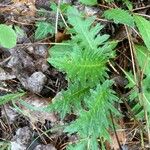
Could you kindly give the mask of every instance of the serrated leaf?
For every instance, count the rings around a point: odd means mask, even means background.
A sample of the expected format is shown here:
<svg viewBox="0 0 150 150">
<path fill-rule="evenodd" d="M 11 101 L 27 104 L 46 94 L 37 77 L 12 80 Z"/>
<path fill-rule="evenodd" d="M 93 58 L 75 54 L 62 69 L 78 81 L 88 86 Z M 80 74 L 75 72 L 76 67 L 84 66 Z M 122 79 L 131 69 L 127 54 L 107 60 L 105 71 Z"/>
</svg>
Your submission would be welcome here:
<svg viewBox="0 0 150 150">
<path fill-rule="evenodd" d="M 104 13 L 104 17 L 107 19 L 112 20 L 116 23 L 119 23 L 127 25 L 133 27 L 134 26 L 134 22 L 133 18 L 128 11 L 118 8 L 114 8 L 116 9 L 110 9 L 105 11 Z"/>
<path fill-rule="evenodd" d="M 75 42 L 79 42 L 81 44 L 79 45 L 87 48 L 85 49 L 90 49 L 92 51 L 98 49 L 97 47 L 107 41 L 109 37 L 109 35 L 103 34 L 105 35 L 100 35 L 100 31 L 103 27 L 102 25 L 98 24 L 95 26 L 91 28 L 92 25 L 95 19 L 95 17 L 90 17 L 86 19 L 82 18 L 83 16 L 79 13 L 77 9 L 70 7 L 68 10 L 68 20 L 70 24 L 74 26 L 74 31 L 75 29 L 76 35 L 72 38 L 75 39 Z"/>
<path fill-rule="evenodd" d="M 65 56 L 68 57 L 72 51 L 72 47 L 70 44 L 66 43 L 66 46 L 64 42 L 64 45 L 56 45 L 49 49 L 49 53 L 51 57 L 56 58 L 60 58 L 60 59 Z M 48 61 L 50 61 L 50 58 L 48 58 Z"/>
<path fill-rule="evenodd" d="M 80 85 L 76 84 L 71 84 L 66 91 L 61 91 L 61 92 L 57 94 L 53 100 L 53 104 L 48 106 L 47 109 L 47 111 L 55 111 L 59 112 L 62 119 L 64 118 L 67 113 L 71 113 L 71 110 L 75 111 L 74 112 L 78 111 L 78 112 L 80 111 L 82 107 L 81 106 L 81 102 L 83 98 L 87 93 L 88 95 L 89 89 L 89 87 L 81 87 Z"/>
<path fill-rule="evenodd" d="M 52 57 L 48 59 L 49 63 L 60 70 L 66 73 L 68 78 L 71 82 L 73 82 L 77 81 L 82 83 L 82 85 L 88 84 L 89 85 L 95 85 L 100 81 L 104 81 L 107 76 L 107 69 L 106 64 L 108 61 L 108 59 L 113 57 L 112 50 L 116 44 L 115 42 L 110 43 L 106 42 L 109 36 L 107 35 L 100 35 L 99 31 L 104 27 L 98 24 L 94 26 L 92 26 L 94 20 L 93 16 L 86 19 L 82 18 L 81 14 L 79 13 L 77 9 L 73 8 L 69 8 L 68 11 L 68 18 L 69 22 L 73 27 L 74 31 L 72 38 L 69 42 L 70 44 L 70 48 L 62 48 L 58 50 L 58 46 L 54 46 L 51 52 L 51 48 L 50 50 L 50 54 Z"/>
<path fill-rule="evenodd" d="M 16 45 L 17 41 L 17 37 L 15 31 L 12 29 L 13 28 L 4 24 L 0 24 L 0 45 L 3 47 L 8 48 L 12 48 Z"/>
<path fill-rule="evenodd" d="M 79 137 L 87 138 L 87 142 L 89 145 L 87 146 L 91 147 L 89 149 L 93 150 L 98 149 L 97 138 L 100 136 L 104 138 L 104 140 L 110 140 L 108 129 L 111 125 L 110 121 L 108 116 L 110 115 L 109 112 L 110 107 L 112 112 L 112 113 L 118 115 L 119 115 L 118 111 L 113 107 L 113 104 L 116 100 L 117 102 L 117 97 L 115 96 L 113 91 L 110 88 L 111 84 L 112 86 L 112 81 L 106 80 L 102 85 L 98 84 L 95 90 L 91 90 L 90 95 L 88 98 L 87 96 L 84 102 L 87 103 L 88 112 L 86 109 L 86 111 L 84 110 L 80 112 L 80 117 L 69 126 L 65 128 L 65 132 L 69 132 L 71 134 L 77 132 L 81 136 Z"/>
<path fill-rule="evenodd" d="M 0 96 L 0 105 L 2 105 L 8 102 L 13 100 L 17 100 L 17 99 L 25 94 L 26 93 L 18 93 L 20 92 L 12 94 L 7 94 L 3 96 Z"/>
<path fill-rule="evenodd" d="M 146 46 L 150 52 L 150 21 L 149 21 L 142 17 L 137 15 L 134 15 L 134 19 L 140 33 Z"/>
<path fill-rule="evenodd" d="M 67 76 L 72 82 L 77 81 L 81 82 L 84 86 L 84 84 L 95 85 L 100 79 L 100 81 L 104 81 L 105 79 L 103 78 L 107 77 L 107 72 L 106 74 L 107 69 L 105 65 L 106 65 L 107 61 L 107 58 L 100 53 L 89 52 L 89 53 L 84 51 L 84 53 L 80 47 L 76 46 L 75 48 L 74 46 L 73 52 L 68 55 L 68 57 L 66 56 L 62 56 L 62 58 L 58 57 L 48 59 L 49 62 L 54 66 L 58 68 L 59 68 L 60 71 L 65 71 L 67 74 Z"/>
<path fill-rule="evenodd" d="M 93 6 L 91 5 L 96 5 L 97 4 L 97 0 L 79 0 L 80 2 L 86 5 Z"/>
<path fill-rule="evenodd" d="M 53 46 L 49 51 L 51 56 L 48 60 L 51 65 L 58 69 L 66 74 L 66 78 L 68 81 L 68 89 L 59 93 L 53 100 L 51 105 L 47 109 L 54 111 L 59 112 L 62 118 L 68 114 L 72 113 L 76 114 L 78 118 L 70 126 L 65 128 L 65 132 L 69 132 L 69 134 L 76 133 L 79 135 L 79 140 L 86 140 L 85 147 L 81 145 L 76 144 L 70 147 L 72 149 L 81 149 L 98 150 L 98 145 L 97 138 L 109 139 L 109 134 L 108 130 L 110 129 L 111 125 L 109 113 L 109 109 L 111 108 L 111 110 L 114 115 L 118 115 L 118 111 L 113 107 L 114 101 L 117 100 L 116 96 L 111 88 L 112 82 L 110 81 L 106 81 L 106 77 L 108 77 L 106 64 L 110 58 L 113 58 L 113 49 L 117 44 L 113 42 L 107 42 L 109 35 L 101 35 L 100 30 L 104 27 L 99 24 L 94 24 L 95 17 L 90 17 L 86 18 L 79 13 L 77 9 L 73 8 L 69 8 L 67 12 L 68 21 L 72 28 L 71 33 L 70 41 L 67 41 L 70 45 L 66 47 L 60 46 Z M 103 84 L 99 84 L 103 82 Z"/>
<path fill-rule="evenodd" d="M 50 23 L 46 22 L 37 22 L 36 24 L 37 28 L 35 32 L 35 39 L 42 39 L 46 37 L 47 37 L 48 34 L 52 34 L 53 36 L 54 32 L 54 28 Z"/>
</svg>

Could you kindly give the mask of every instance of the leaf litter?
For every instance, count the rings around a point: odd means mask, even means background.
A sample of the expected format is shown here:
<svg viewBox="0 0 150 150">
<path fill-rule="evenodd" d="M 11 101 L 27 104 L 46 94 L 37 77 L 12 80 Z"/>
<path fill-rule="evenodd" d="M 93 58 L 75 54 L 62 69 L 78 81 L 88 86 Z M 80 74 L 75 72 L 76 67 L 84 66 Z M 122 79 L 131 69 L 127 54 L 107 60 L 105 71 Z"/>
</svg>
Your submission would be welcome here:
<svg viewBox="0 0 150 150">
<path fill-rule="evenodd" d="M 45 149 L 43 150 L 50 149 L 55 150 L 64 149 L 68 142 L 73 142 L 79 139 L 76 135 L 72 135 L 68 136 L 62 132 L 61 126 L 65 125 L 65 123 L 75 119 L 75 115 L 69 114 L 62 122 L 59 117 L 58 114 L 35 110 L 38 108 L 46 108 L 58 92 L 67 88 L 67 82 L 65 78 L 65 74 L 63 74 L 47 63 L 48 51 L 51 42 L 54 42 L 54 31 L 43 33 L 37 36 L 35 30 L 36 27 L 40 27 L 39 30 L 43 27 L 38 24 L 34 25 L 37 20 L 42 20 L 55 21 L 56 17 L 50 8 L 51 1 L 47 0 L 31 0 L 33 1 L 25 0 L 4 0 L 2 3 L 0 0 L 0 18 L 1 22 L 5 22 L 12 25 L 15 29 L 15 25 L 19 26 L 23 34 L 17 34 L 17 46 L 9 50 L 5 48 L 0 47 L 0 88 L 0 95 L 5 95 L 22 89 L 26 92 L 25 96 L 19 98 L 15 101 L 9 103 L 1 108 L 1 120 L 4 126 L 1 130 L 3 133 L 0 138 L 11 141 L 12 150 L 35 149 L 33 150 Z M 102 19 L 102 23 L 105 27 L 102 32 L 108 33 L 113 37 L 122 42 L 118 48 L 118 55 L 115 61 L 124 68 L 128 68 L 132 66 L 128 61 L 129 56 L 125 50 L 124 52 L 121 48 L 128 49 L 127 40 L 126 42 L 127 36 L 122 26 L 112 24 Z M 119 142 L 122 146 L 122 149 L 132 149 L 134 150 L 139 149 L 139 142 L 138 135 L 141 133 L 135 130 L 139 128 L 137 127 L 133 129 L 131 128 L 135 123 L 131 121 L 127 121 L 127 116 L 119 124 L 122 130 L 118 131 L 117 132 L 119 138 Z M 104 10 L 103 4 L 101 8 L 101 6 L 88 7 L 77 2 L 78 1 L 66 1 L 66 2 L 77 7 L 88 16 L 95 15 L 99 16 Z M 66 38 L 69 40 L 70 37 L 65 34 L 64 28 L 63 28 L 60 23 L 56 41 L 59 42 Z M 127 83 L 123 76 L 120 82 L 124 84 L 121 86 L 116 80 L 116 89 L 121 94 L 126 95 L 128 94 L 123 87 Z M 112 134 L 113 143 L 111 146 L 106 144 L 108 149 L 119 149 L 116 135 Z M 41 17 L 36 11 L 45 8 L 45 14 Z M 129 132 L 133 132 L 134 131 L 135 135 L 130 142 Z M 118 79 L 116 73 L 112 69 L 112 78 Z M 124 104 L 122 104 L 122 111 L 126 112 Z M 58 131 L 50 131 L 54 128 L 58 128 Z M 52 17 L 48 18 L 46 15 L 47 12 Z M 140 2 L 136 2 L 137 8 L 138 8 Z M 141 2 L 144 6 L 148 3 Z M 46 24 L 49 28 L 52 25 Z M 35 41 L 34 40 L 35 35 L 37 37 Z M 127 57 L 122 58 L 125 54 Z M 29 110 L 29 104 L 31 107 Z"/>
</svg>

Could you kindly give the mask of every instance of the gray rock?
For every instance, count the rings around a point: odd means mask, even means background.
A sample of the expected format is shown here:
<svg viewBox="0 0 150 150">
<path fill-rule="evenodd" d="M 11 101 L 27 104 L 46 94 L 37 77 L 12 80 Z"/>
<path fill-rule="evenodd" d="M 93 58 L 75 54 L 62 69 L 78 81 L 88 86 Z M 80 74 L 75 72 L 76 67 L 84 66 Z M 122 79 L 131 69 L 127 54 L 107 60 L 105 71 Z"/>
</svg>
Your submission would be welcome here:
<svg viewBox="0 0 150 150">
<path fill-rule="evenodd" d="M 16 119 L 19 114 L 18 115 L 17 111 L 10 106 L 8 105 L 4 105 L 6 106 L 2 107 L 2 116 L 5 116 L 7 113 L 7 117 L 10 124 L 12 124 Z M 5 109 L 5 110 L 4 111 L 4 109 Z M 6 113 L 6 114 L 5 115 L 5 113 Z"/>
<path fill-rule="evenodd" d="M 9 80 L 16 78 L 16 76 L 14 74 L 7 72 L 2 68 L 0 66 L 0 81 Z"/>
<path fill-rule="evenodd" d="M 63 3 L 66 3 L 71 4 L 73 0 L 63 0 Z"/>
<path fill-rule="evenodd" d="M 40 144 L 42 145 L 38 145 L 33 149 L 36 150 L 57 150 L 54 146 L 50 144 L 46 145 L 44 145 Z"/>
<path fill-rule="evenodd" d="M 26 150 L 29 140 L 31 139 L 32 133 L 29 128 L 30 127 L 22 127 L 24 128 L 20 128 L 16 131 L 16 135 L 12 138 L 11 145 L 11 150 Z"/>
<path fill-rule="evenodd" d="M 85 8 L 84 12 L 88 15 L 93 16 L 91 15 L 96 15 L 98 13 L 99 9 L 96 7 L 91 7 L 85 6 Z"/>
<path fill-rule="evenodd" d="M 47 60 L 45 59 L 39 58 L 38 61 L 35 62 L 36 69 L 39 71 L 46 72 L 44 71 L 48 70 L 49 66 L 47 63 Z"/>
<path fill-rule="evenodd" d="M 29 70 L 31 71 L 29 72 L 34 72 L 34 68 L 35 68 L 33 60 L 23 49 L 10 49 L 11 57 L 6 67 L 11 68 L 12 68 L 13 71 L 16 72 L 16 76 L 21 73 L 21 70 L 26 70 L 24 69 Z"/>
<path fill-rule="evenodd" d="M 11 150 L 26 150 L 26 146 L 20 144 L 16 142 L 11 142 Z"/>
<path fill-rule="evenodd" d="M 41 56 L 45 58 L 47 55 L 47 47 L 44 45 L 39 45 L 35 47 L 35 54 Z"/>
<path fill-rule="evenodd" d="M 35 93 L 40 93 L 43 88 L 44 85 L 47 79 L 45 75 L 41 72 L 36 72 L 32 74 L 27 80 L 29 90 Z"/>
</svg>

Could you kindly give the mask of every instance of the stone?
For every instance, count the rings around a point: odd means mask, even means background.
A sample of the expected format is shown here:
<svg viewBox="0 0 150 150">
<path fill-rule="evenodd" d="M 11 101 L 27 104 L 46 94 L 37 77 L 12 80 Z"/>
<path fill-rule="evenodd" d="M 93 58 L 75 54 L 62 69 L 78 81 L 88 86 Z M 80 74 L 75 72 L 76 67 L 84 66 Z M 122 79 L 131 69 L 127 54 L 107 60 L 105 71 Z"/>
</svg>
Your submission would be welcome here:
<svg viewBox="0 0 150 150">
<path fill-rule="evenodd" d="M 40 144 L 42 145 L 38 145 L 33 149 L 36 150 L 57 150 L 54 146 L 50 144 L 46 145 L 44 145 Z"/>
<path fill-rule="evenodd" d="M 40 93 L 43 88 L 44 85 L 47 79 L 45 75 L 41 72 L 40 71 L 38 72 L 34 72 L 27 80 L 29 90 L 33 92 L 34 93 Z"/>
<path fill-rule="evenodd" d="M 11 150 L 26 150 L 28 144 L 30 139 L 31 139 L 32 133 L 29 128 L 30 127 L 22 127 L 24 128 L 20 128 L 16 131 L 16 135 L 12 138 L 11 143 Z"/>
</svg>

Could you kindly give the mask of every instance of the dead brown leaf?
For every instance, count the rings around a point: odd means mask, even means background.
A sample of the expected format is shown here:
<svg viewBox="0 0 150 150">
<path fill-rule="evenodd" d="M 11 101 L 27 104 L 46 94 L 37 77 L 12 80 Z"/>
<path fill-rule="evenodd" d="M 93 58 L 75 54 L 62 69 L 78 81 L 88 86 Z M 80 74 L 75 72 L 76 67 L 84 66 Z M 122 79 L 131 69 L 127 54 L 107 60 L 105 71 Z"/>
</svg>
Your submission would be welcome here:
<svg viewBox="0 0 150 150">
<path fill-rule="evenodd" d="M 26 16 L 35 16 L 35 10 L 36 12 L 35 4 L 35 0 L 12 0 L 13 4 L 9 5 L 6 6 L 1 8 L 0 11 L 2 13 L 9 13 L 17 15 Z"/>
<path fill-rule="evenodd" d="M 41 122 L 43 125 L 45 122 L 45 120 L 48 120 L 52 122 L 56 122 L 58 118 L 57 117 L 55 114 L 56 113 L 49 112 L 39 111 L 28 109 L 27 107 L 23 106 L 21 106 L 21 108 L 24 113 L 30 120 L 33 124 L 38 123 L 36 122 Z M 34 94 L 29 95 L 28 97 L 24 97 L 23 100 L 27 103 L 33 107 L 41 109 L 39 108 L 42 108 L 46 107 L 50 104 L 48 103 L 51 103 L 51 98 L 41 98 Z"/>
<path fill-rule="evenodd" d="M 62 42 L 64 40 L 68 40 L 69 39 L 69 35 L 65 34 L 65 32 L 57 32 L 56 36 L 55 39 L 56 37 L 56 42 Z"/>
</svg>

